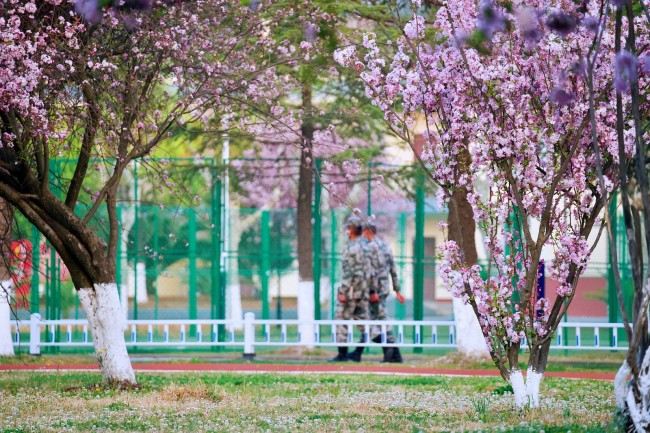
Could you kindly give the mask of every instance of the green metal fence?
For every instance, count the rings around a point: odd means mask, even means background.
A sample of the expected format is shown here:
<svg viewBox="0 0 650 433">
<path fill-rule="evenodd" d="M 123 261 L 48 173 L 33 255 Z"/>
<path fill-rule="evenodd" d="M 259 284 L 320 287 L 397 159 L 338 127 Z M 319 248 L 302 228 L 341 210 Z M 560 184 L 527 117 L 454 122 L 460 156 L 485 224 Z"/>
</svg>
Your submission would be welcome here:
<svg viewBox="0 0 650 433">
<path fill-rule="evenodd" d="M 230 164 L 207 158 L 139 161 L 133 165 L 120 186 L 119 218 L 123 234 L 117 257 L 117 282 L 123 288 L 122 296 L 129 296 L 128 313 L 130 318 L 158 318 L 221 319 L 227 317 L 230 289 L 239 286 L 243 311 L 255 311 L 258 318 L 294 318 L 297 275 L 296 209 L 254 208 L 242 207 L 237 186 L 237 173 Z M 427 243 L 433 223 L 445 216 L 428 201 L 424 176 L 416 170 L 410 179 L 413 208 L 408 210 L 390 210 L 385 203 L 375 199 L 370 173 L 383 168 L 374 164 L 358 174 L 357 196 L 366 197 L 365 212 L 376 216 L 381 236 L 392 245 L 401 285 L 409 301 L 404 306 L 391 300 L 389 307 L 396 319 L 448 318 L 448 314 L 431 307 L 431 285 L 435 285 L 436 274 L 432 251 L 436 244 Z M 341 252 L 345 244 L 342 227 L 350 209 L 331 205 L 332 199 L 316 178 L 314 192 L 314 263 L 316 319 L 333 317 L 336 287 L 340 278 Z M 29 300 L 31 312 L 40 312 L 47 319 L 76 318 L 82 316 L 71 282 L 60 277 L 65 273 L 57 256 L 28 224 L 21 220 L 17 236 L 32 239 L 34 272 Z M 51 163 L 53 191 L 60 191 L 72 172 L 72 162 L 64 159 Z M 608 286 L 609 321 L 620 320 L 611 281 Z M 87 209 L 93 197 L 91 187 L 80 198 L 78 212 Z M 619 253 L 625 255 L 623 226 L 619 221 L 616 231 Z M 101 211 L 92 219 L 97 231 L 101 234 L 107 217 Z M 93 161 L 97 168 L 96 178 L 88 183 L 100 183 L 103 175 L 102 161 Z M 625 273 L 626 299 L 631 302 L 631 276 Z M 609 272 L 609 265 L 603 264 L 603 270 Z M 225 167 L 230 167 L 227 180 Z M 438 305 L 449 306 L 447 300 Z"/>
</svg>

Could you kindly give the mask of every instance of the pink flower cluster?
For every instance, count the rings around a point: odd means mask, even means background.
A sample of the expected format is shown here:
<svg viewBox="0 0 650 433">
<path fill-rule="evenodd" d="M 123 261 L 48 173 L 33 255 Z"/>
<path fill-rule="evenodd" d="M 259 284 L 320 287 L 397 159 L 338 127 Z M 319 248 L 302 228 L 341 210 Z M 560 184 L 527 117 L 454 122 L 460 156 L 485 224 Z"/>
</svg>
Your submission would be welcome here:
<svg viewBox="0 0 650 433">
<path fill-rule="evenodd" d="M 522 288 L 520 284 L 513 286 L 512 281 L 518 274 L 516 260 L 508 259 L 508 263 L 504 264 L 503 268 L 508 268 L 510 272 L 500 275 L 490 276 L 486 279 L 481 276 L 481 268 L 477 265 L 469 267 L 465 265 L 458 246 L 455 242 L 450 241 L 443 244 L 439 249 L 441 261 L 439 268 L 441 278 L 454 297 L 461 299 L 465 303 L 471 302 L 476 305 L 479 321 L 489 350 L 498 352 L 501 347 L 522 341 L 526 335 L 522 320 L 523 316 L 512 303 L 513 290 L 518 290 Z"/>
</svg>

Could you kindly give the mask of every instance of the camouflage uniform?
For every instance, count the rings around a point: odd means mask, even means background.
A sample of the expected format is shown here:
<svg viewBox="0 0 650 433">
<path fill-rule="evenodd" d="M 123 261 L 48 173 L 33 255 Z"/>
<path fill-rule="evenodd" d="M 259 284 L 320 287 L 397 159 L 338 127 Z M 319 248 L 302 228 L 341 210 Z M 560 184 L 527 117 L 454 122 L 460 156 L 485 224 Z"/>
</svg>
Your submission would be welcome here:
<svg viewBox="0 0 650 433">
<path fill-rule="evenodd" d="M 369 306 L 368 277 L 370 273 L 370 268 L 367 253 L 362 242 L 361 238 L 356 238 L 349 241 L 344 251 L 342 262 L 342 269 L 343 273 L 341 282 L 338 289 L 338 294 L 344 294 L 347 299 L 346 303 L 338 302 L 335 311 L 335 320 L 369 320 Z M 348 326 L 336 325 L 336 339 L 338 343 L 348 343 Z M 359 327 L 363 333 L 364 326 Z"/>
<path fill-rule="evenodd" d="M 390 291 L 389 277 L 392 279 L 394 290 L 399 291 L 399 282 L 393 257 L 389 246 L 381 239 L 375 236 L 372 241 L 369 241 L 370 248 L 374 251 L 374 257 L 376 289 L 375 290 L 379 297 L 379 302 L 375 303 L 370 303 L 370 314 L 371 320 L 388 320 L 386 301 Z M 371 328 L 371 338 L 374 339 L 381 335 L 381 326 L 375 326 Z M 391 343 L 395 341 L 392 334 L 392 326 L 387 326 L 387 342 Z"/>
</svg>

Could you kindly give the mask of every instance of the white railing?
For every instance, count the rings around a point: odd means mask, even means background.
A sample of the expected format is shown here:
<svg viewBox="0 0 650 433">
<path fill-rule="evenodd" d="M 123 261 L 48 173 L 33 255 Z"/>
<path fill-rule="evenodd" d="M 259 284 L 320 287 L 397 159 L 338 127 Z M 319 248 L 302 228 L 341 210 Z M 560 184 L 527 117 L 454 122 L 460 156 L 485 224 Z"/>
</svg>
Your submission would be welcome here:
<svg viewBox="0 0 650 433">
<path fill-rule="evenodd" d="M 246 313 L 243 321 L 219 320 L 130 320 L 126 322 L 125 339 L 127 346 L 150 347 L 168 347 L 174 349 L 197 347 L 228 346 L 242 347 L 245 358 L 254 356 L 256 346 L 304 346 L 335 347 L 342 344 L 336 342 L 336 325 L 347 326 L 348 337 L 346 345 L 361 346 L 377 346 L 368 337 L 373 326 L 380 327 L 381 345 L 408 348 L 453 348 L 457 347 L 454 321 L 369 321 L 323 320 L 304 322 L 293 320 L 257 320 L 253 313 Z M 15 346 L 25 345 L 21 338 L 29 328 L 29 354 L 40 354 L 42 347 L 74 347 L 93 346 L 87 320 L 42 320 L 38 314 L 32 314 L 29 321 L 13 321 L 11 326 Z M 552 349 L 589 350 L 626 350 L 627 346 L 619 344 L 618 335 L 623 326 L 619 323 L 603 323 L 563 322 L 556 333 Z M 302 338 L 299 325 L 308 325 L 313 331 L 313 338 Z M 390 326 L 395 342 L 391 344 L 386 343 Z M 362 335 L 365 342 L 360 344 Z M 611 344 L 603 345 L 603 340 Z"/>
</svg>

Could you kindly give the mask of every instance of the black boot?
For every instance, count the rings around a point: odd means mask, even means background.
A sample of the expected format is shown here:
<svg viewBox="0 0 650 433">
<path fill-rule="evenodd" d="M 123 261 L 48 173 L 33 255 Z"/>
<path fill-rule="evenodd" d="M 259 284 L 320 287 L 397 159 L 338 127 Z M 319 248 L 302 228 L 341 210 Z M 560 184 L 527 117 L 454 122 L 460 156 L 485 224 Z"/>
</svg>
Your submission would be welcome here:
<svg viewBox="0 0 650 433">
<path fill-rule="evenodd" d="M 400 352 L 398 347 L 383 347 L 384 357 L 381 362 L 386 363 L 403 363 L 403 359 Z M 394 337 L 393 339 L 392 335 L 387 337 L 387 343 L 391 344 L 395 342 Z"/>
<path fill-rule="evenodd" d="M 394 352 L 396 348 L 390 347 L 382 347 L 383 352 L 384 356 L 381 362 L 384 363 L 391 362 L 391 360 L 394 354 Z"/>
<path fill-rule="evenodd" d="M 357 347 L 352 353 L 348 355 L 348 359 L 355 362 L 361 362 L 361 357 L 365 348 L 365 347 L 361 346 L 363 347 Z M 360 343 L 364 343 L 366 341 L 365 334 L 363 334 L 360 339 Z"/>
<path fill-rule="evenodd" d="M 387 349 L 392 349 L 392 354 L 388 354 L 388 350 L 387 351 L 385 355 L 391 355 L 386 358 L 389 359 L 385 362 L 394 363 L 403 363 L 403 359 L 400 352 L 398 347 L 393 347 L 395 348 L 387 348 Z"/>
<path fill-rule="evenodd" d="M 353 352 L 348 355 L 348 359 L 351 361 L 357 362 L 361 362 L 361 357 L 365 347 L 357 347 Z"/>
<path fill-rule="evenodd" d="M 348 354 L 347 356 L 348 348 L 346 347 L 339 347 L 338 350 L 338 355 L 328 361 L 333 362 L 347 362 L 348 360 Z"/>
</svg>

